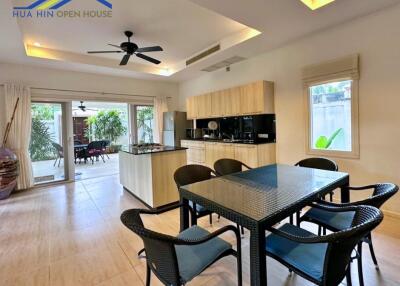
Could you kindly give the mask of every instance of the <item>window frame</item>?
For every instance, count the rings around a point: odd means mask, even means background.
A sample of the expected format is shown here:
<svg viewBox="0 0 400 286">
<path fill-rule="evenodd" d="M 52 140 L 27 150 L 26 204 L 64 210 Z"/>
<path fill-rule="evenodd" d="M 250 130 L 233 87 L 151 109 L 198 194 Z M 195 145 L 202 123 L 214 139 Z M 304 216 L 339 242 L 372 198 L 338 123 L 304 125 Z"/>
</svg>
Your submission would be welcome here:
<svg viewBox="0 0 400 286">
<path fill-rule="evenodd" d="M 314 81 L 309 81 L 304 84 L 305 107 L 306 113 L 306 154 L 308 155 L 343 158 L 356 159 L 360 159 L 359 132 L 359 81 L 358 77 L 348 76 L 340 76 L 335 75 L 322 79 L 320 78 Z M 351 126 L 352 130 L 351 135 L 351 140 L 352 150 L 350 151 L 329 150 L 315 149 L 311 147 L 312 134 L 311 103 L 311 97 L 310 88 L 313 86 L 336 82 L 345 81 L 348 80 L 352 80 L 351 91 Z"/>
</svg>

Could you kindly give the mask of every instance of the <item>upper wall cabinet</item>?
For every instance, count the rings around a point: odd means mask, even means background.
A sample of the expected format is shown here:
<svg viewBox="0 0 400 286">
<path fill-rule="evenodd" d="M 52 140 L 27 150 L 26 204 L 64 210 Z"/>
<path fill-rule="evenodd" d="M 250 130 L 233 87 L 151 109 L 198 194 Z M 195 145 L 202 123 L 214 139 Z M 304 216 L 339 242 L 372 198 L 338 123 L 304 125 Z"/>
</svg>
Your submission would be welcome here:
<svg viewBox="0 0 400 286">
<path fill-rule="evenodd" d="M 189 119 L 199 119 L 217 117 L 223 117 L 243 115 L 261 114 L 274 113 L 274 86 L 272 82 L 260 81 L 252 83 L 202 95 L 187 98 L 187 115 Z"/>
</svg>

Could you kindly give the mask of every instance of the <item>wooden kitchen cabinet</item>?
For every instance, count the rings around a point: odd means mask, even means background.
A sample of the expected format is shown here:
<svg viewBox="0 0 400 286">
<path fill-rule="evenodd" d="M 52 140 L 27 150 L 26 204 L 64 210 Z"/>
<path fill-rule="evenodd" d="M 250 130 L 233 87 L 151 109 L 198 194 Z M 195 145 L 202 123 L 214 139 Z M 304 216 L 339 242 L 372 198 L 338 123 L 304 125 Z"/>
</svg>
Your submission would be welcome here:
<svg viewBox="0 0 400 286">
<path fill-rule="evenodd" d="M 241 97 L 241 88 L 239 87 L 229 88 L 229 102 L 230 100 L 229 107 L 230 108 L 229 113 L 233 116 L 237 116 L 241 114 L 241 101 L 240 103 Z"/>
<path fill-rule="evenodd" d="M 240 91 L 240 112 L 242 115 L 246 115 L 264 113 L 274 113 L 273 89 L 273 85 L 271 82 L 261 81 L 256 82 L 241 86 Z"/>
<path fill-rule="evenodd" d="M 205 145 L 205 164 L 211 168 L 214 168 L 214 163 L 218 160 L 224 158 L 229 158 L 234 159 L 234 148 L 233 144 L 222 143 L 212 142 L 206 142 Z"/>
<path fill-rule="evenodd" d="M 236 160 L 240 161 L 253 168 L 255 168 L 259 166 L 258 161 L 258 146 L 256 145 L 246 145 L 236 144 L 234 148 L 234 156 Z"/>
<path fill-rule="evenodd" d="M 207 94 L 199 96 L 196 96 L 195 105 L 196 103 L 198 111 L 197 114 L 197 118 L 210 118 L 212 115 L 211 108 L 212 110 L 212 105 L 211 98 L 212 94 L 210 93 Z"/>
<path fill-rule="evenodd" d="M 187 98 L 187 111 L 189 119 L 203 119 L 217 117 L 223 117 L 243 115 L 262 114 L 274 114 L 274 86 L 272 82 L 262 81 L 252 83 L 201 95 Z"/>
<path fill-rule="evenodd" d="M 192 96 L 194 97 L 189 97 L 186 99 L 186 103 L 187 117 L 189 119 L 197 119 L 198 115 L 198 110 L 196 102 L 197 98 L 198 97 Z"/>
<path fill-rule="evenodd" d="M 204 165 L 205 163 L 205 144 L 206 143 L 202 142 L 187 140 L 182 140 L 181 142 L 181 146 L 187 148 L 187 163 L 190 164 L 197 164 Z"/>
<path fill-rule="evenodd" d="M 275 147 L 275 143 L 267 144 L 253 145 L 249 144 L 225 143 L 196 141 L 188 140 L 181 140 L 181 146 L 188 148 L 187 153 L 187 164 L 198 164 L 205 165 L 211 168 L 213 168 L 216 161 L 223 158 L 235 159 L 240 161 L 253 168 L 276 163 Z"/>
</svg>

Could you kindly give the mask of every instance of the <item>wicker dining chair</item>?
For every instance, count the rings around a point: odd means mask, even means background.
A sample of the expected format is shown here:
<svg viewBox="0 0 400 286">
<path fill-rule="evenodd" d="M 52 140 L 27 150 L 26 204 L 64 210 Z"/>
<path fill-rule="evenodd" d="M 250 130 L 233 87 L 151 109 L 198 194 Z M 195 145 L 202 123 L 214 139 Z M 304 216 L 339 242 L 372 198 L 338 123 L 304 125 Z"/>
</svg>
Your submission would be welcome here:
<svg viewBox="0 0 400 286">
<path fill-rule="evenodd" d="M 310 208 L 300 219 L 300 223 L 305 221 L 317 224 L 319 227 L 319 236 L 321 233 L 322 228 L 325 235 L 327 229 L 331 231 L 340 231 L 350 226 L 354 217 L 354 213 L 343 213 L 331 212 L 331 211 L 318 208 Z M 320 203 L 327 206 L 336 207 L 345 207 L 352 206 L 367 205 L 379 208 L 398 191 L 399 187 L 397 185 L 390 183 L 381 183 L 383 184 L 378 184 L 360 187 L 347 187 L 351 191 L 373 190 L 371 196 L 365 199 L 355 202 L 338 204 L 322 201 Z M 359 282 L 360 286 L 364 285 L 362 265 L 362 243 L 367 243 L 369 247 L 372 259 L 377 269 L 378 268 L 378 264 L 373 246 L 371 232 L 368 232 L 359 242 L 357 248 L 357 254 L 359 278 Z"/>
<path fill-rule="evenodd" d="M 241 161 L 240 161 L 233 159 L 223 158 L 225 159 L 220 159 L 215 162 L 214 165 L 214 169 L 217 175 L 220 176 L 230 175 L 231 174 L 241 172 L 243 171 L 243 167 L 247 169 L 253 169 Z M 240 227 L 242 235 L 244 234 L 244 229 L 241 225 Z M 239 224 L 238 227 L 239 229 Z"/>
<path fill-rule="evenodd" d="M 222 176 L 244 171 L 243 170 L 243 166 L 247 169 L 252 169 L 252 168 L 240 161 L 233 159 L 223 158 L 225 159 L 220 159 L 215 162 L 214 165 L 214 169 L 217 175 Z"/>
<path fill-rule="evenodd" d="M 152 215 L 157 215 L 176 208 L 176 206 L 172 206 L 161 210 L 154 210 L 132 209 L 123 212 L 121 216 L 122 223 L 128 228 L 142 238 L 144 244 L 146 255 L 146 286 L 150 286 L 152 271 L 163 284 L 171 286 L 178 286 L 184 285 L 200 274 L 206 269 L 217 261 L 227 256 L 232 255 L 237 258 L 237 264 L 238 286 L 242 285 L 241 243 L 240 235 L 238 229 L 230 225 L 211 233 L 198 226 L 193 226 L 180 233 L 177 237 L 167 235 L 146 229 L 140 216 L 141 214 Z M 233 249 L 232 245 L 220 238 L 220 235 L 230 231 L 236 235 L 237 251 Z"/>
<path fill-rule="evenodd" d="M 322 170 L 333 171 L 338 171 L 338 167 L 337 163 L 332 160 L 325 158 L 320 157 L 316 157 L 314 158 L 310 158 L 304 159 L 296 163 L 295 166 L 318 169 Z M 330 201 L 333 201 L 333 192 L 330 192 L 329 195 L 330 197 Z"/>
<path fill-rule="evenodd" d="M 346 276 L 347 280 L 347 285 L 351 285 L 350 267 L 352 252 L 362 238 L 372 231 L 383 220 L 383 215 L 379 209 L 369 206 L 330 207 L 322 205 L 316 205 L 313 207 L 326 211 L 332 212 L 338 214 L 344 214 L 353 213 L 353 218 L 350 224 L 346 229 L 324 236 L 319 236 L 291 224 L 286 224 L 278 229 L 268 229 L 273 233 L 266 238 L 266 255 L 271 257 L 284 265 L 294 272 L 317 285 L 326 286 L 337 286 Z"/>
<path fill-rule="evenodd" d="M 201 165 L 193 164 L 189 164 L 191 165 L 186 165 L 179 168 L 175 171 L 174 175 L 174 179 L 178 189 L 182 186 L 191 184 L 196 183 L 202 181 L 208 180 L 216 176 L 216 173 L 211 168 Z M 189 204 L 195 212 L 196 219 L 206 216 L 209 216 L 209 221 L 211 225 L 213 221 L 212 216 L 212 212 L 199 205 L 194 203 L 190 201 Z M 194 217 L 192 217 L 192 225 L 194 222 Z"/>
<path fill-rule="evenodd" d="M 307 158 L 300 161 L 295 164 L 295 166 L 307 168 L 311 168 L 329 171 L 338 171 L 338 165 L 333 161 L 329 159 L 320 157 L 315 157 L 313 158 Z M 296 213 L 296 222 L 299 227 L 301 211 L 300 213 L 300 211 Z M 333 197 L 334 193 L 333 191 L 329 193 L 330 201 L 333 201 Z M 290 223 L 293 224 L 294 219 L 292 214 L 289 218 L 290 219 Z"/>
</svg>

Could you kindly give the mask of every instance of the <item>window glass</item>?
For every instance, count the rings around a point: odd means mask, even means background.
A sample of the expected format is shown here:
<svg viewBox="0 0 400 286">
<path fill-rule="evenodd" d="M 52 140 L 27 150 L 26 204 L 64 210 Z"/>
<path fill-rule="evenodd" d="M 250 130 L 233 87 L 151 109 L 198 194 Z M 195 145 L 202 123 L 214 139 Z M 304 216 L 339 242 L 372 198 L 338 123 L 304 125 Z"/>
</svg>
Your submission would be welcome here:
<svg viewBox="0 0 400 286">
<path fill-rule="evenodd" d="M 137 140 L 139 144 L 148 143 L 152 143 L 154 142 L 153 138 L 154 118 L 154 110 L 153 106 L 136 106 L 136 110 L 137 130 L 137 136 L 138 140 Z"/>
<path fill-rule="evenodd" d="M 352 110 L 351 106 L 352 90 L 352 80 L 339 81 L 310 86 L 309 94 L 310 98 L 310 114 L 311 118 L 310 123 L 311 136 L 310 149 L 352 152 Z"/>
</svg>

